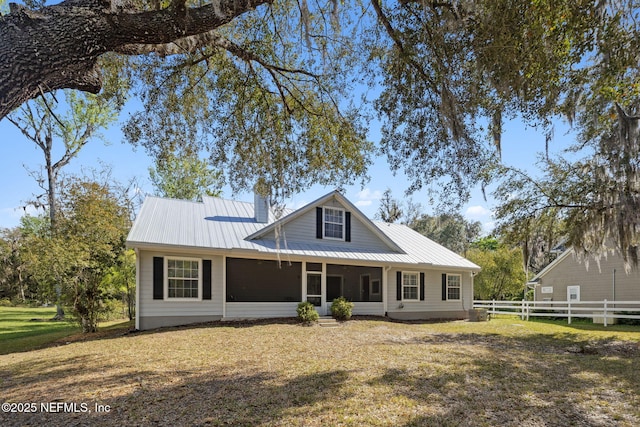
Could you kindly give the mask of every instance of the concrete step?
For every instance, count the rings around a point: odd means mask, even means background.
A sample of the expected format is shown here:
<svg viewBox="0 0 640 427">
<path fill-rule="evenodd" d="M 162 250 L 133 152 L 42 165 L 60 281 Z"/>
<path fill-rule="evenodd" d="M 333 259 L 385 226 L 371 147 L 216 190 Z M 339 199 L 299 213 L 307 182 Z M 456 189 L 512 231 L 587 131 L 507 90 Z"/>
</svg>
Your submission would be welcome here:
<svg viewBox="0 0 640 427">
<path fill-rule="evenodd" d="M 338 327 L 339 323 L 334 318 L 327 316 L 323 316 L 318 319 L 318 324 L 322 327 Z"/>
</svg>

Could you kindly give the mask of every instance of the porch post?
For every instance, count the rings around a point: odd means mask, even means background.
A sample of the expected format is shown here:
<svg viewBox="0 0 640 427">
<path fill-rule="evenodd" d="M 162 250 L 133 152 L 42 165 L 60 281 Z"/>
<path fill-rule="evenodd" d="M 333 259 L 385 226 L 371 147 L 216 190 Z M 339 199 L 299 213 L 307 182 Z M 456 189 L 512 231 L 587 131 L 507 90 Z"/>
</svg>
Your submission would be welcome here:
<svg viewBox="0 0 640 427">
<path fill-rule="evenodd" d="M 302 302 L 307 300 L 307 276 L 306 265 L 306 261 L 302 261 L 302 270 L 301 279 L 302 293 L 301 302 Z"/>
<path fill-rule="evenodd" d="M 387 277 L 389 272 L 391 268 L 391 266 L 385 266 L 387 267 L 382 267 L 382 288 L 381 293 L 382 291 L 383 312 L 383 316 L 386 316 L 388 310 L 388 306 L 387 289 L 388 283 Z"/>
<path fill-rule="evenodd" d="M 322 262 L 321 281 L 321 315 L 326 315 L 327 313 L 326 289 L 327 288 L 326 283 L 327 266 L 326 262 Z"/>
<path fill-rule="evenodd" d="M 223 255 L 222 258 L 222 318 L 225 319 L 226 317 L 226 287 L 227 283 L 226 278 L 226 255 Z"/>
</svg>

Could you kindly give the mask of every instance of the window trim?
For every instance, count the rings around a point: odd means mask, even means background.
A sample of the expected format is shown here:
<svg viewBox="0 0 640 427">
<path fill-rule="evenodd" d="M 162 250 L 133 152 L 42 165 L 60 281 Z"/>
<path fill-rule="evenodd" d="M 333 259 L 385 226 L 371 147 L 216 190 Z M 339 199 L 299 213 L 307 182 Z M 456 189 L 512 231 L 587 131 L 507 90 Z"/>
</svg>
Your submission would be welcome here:
<svg viewBox="0 0 640 427">
<path fill-rule="evenodd" d="M 346 210 L 340 207 L 326 206 L 322 206 L 322 238 L 324 239 L 340 241 L 345 241 L 346 237 Z M 342 222 L 341 224 L 333 222 L 328 222 L 331 224 L 340 225 L 342 228 L 342 238 L 327 236 L 326 231 L 326 210 L 329 209 L 334 210 L 342 212 Z"/>
<path fill-rule="evenodd" d="M 446 291 L 447 301 L 461 301 L 462 299 L 462 274 L 456 273 L 446 273 Z M 451 289 L 458 289 L 459 291 L 459 298 L 455 299 L 453 298 L 449 298 L 449 290 Z M 449 283 L 449 278 L 452 277 L 458 277 L 459 279 L 459 286 L 451 286 Z"/>
<path fill-rule="evenodd" d="M 175 302 L 189 302 L 202 301 L 203 293 L 203 260 L 199 258 L 186 257 L 164 256 L 164 301 Z M 198 298 L 188 297 L 169 297 L 169 282 L 168 265 L 170 260 L 175 261 L 198 261 Z"/>
<path fill-rule="evenodd" d="M 402 271 L 401 274 L 402 283 L 401 284 L 401 297 L 402 297 L 401 301 L 412 302 L 420 302 L 420 272 L 416 271 Z M 411 299 L 405 298 L 405 287 L 412 287 L 410 288 L 416 287 L 416 299 Z M 416 285 L 405 285 L 405 275 L 414 275 L 416 278 Z"/>
</svg>

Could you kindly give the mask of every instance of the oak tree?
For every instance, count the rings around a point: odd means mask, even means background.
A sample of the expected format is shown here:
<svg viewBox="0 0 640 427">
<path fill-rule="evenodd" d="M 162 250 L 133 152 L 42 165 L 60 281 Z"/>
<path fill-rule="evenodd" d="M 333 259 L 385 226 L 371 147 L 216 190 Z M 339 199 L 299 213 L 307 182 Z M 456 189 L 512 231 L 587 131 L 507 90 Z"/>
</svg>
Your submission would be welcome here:
<svg viewBox="0 0 640 427">
<path fill-rule="evenodd" d="M 173 1 L 67 0 L 49 7 L 15 6 L 0 21 L 0 117 L 37 95 L 65 87 L 97 92 L 102 85 L 122 102 L 134 95 L 144 103 L 142 109 L 132 115 L 125 128 L 126 138 L 155 154 L 168 151 L 162 134 L 184 135 L 181 143 L 198 152 L 205 147 L 218 169 L 225 170 L 234 190 L 253 188 L 257 184 L 282 198 L 316 183 L 338 185 L 364 179 L 374 146 L 365 138 L 369 119 L 376 114 L 382 122 L 381 148 L 394 170 L 404 170 L 411 180 L 411 188 L 432 187 L 457 202 L 465 199 L 471 186 L 494 179 L 500 150 L 503 123 L 517 117 L 550 133 L 552 121 L 562 115 L 580 129 L 579 143 L 617 161 L 619 177 L 634 164 L 636 139 L 634 119 L 638 113 L 640 37 L 637 0 L 523 0 L 369 1 L 215 0 L 205 3 Z M 612 237 L 619 250 L 626 253 L 638 243 L 633 231 L 635 190 L 619 183 L 615 197 L 603 179 L 597 178 L 591 207 L 575 228 L 576 243 L 591 251 L 590 236 L 604 218 L 617 224 Z M 587 178 L 610 171 L 593 167 Z M 362 83 L 372 84 L 372 94 L 362 90 Z M 373 103 L 373 110 L 360 102 L 360 96 Z M 179 140 L 168 137 L 169 146 Z"/>
<path fill-rule="evenodd" d="M 208 162 L 198 157 L 195 153 L 183 154 L 172 154 L 156 159 L 156 165 L 149 168 L 149 174 L 157 196 L 196 201 L 201 201 L 203 195 L 212 196 L 221 196 L 222 174 L 210 166 Z"/>
</svg>

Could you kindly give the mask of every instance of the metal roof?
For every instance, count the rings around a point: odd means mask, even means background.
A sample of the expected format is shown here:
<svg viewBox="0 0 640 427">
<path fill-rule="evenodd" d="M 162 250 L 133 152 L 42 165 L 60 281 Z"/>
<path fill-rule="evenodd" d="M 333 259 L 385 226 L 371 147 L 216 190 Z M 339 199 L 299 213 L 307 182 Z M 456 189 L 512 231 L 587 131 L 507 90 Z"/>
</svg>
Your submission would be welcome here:
<svg viewBox="0 0 640 427">
<path fill-rule="evenodd" d="M 403 225 L 369 221 L 377 230 L 382 240 L 386 238 L 395 244 L 401 251 L 391 249 L 384 251 L 348 245 L 331 245 L 326 242 L 316 243 L 312 240 L 304 242 L 295 241 L 277 242 L 260 232 L 274 223 L 259 223 L 254 219 L 254 204 L 204 196 L 203 203 L 153 197 L 147 197 L 127 238 L 127 246 L 132 247 L 170 247 L 235 251 L 249 251 L 276 256 L 375 262 L 387 265 L 431 265 L 477 271 L 480 267 L 462 257 Z M 283 214 L 295 218 L 294 211 L 288 210 Z M 360 216 L 366 217 L 354 207 Z M 300 210 L 308 210 L 308 205 Z"/>
</svg>

